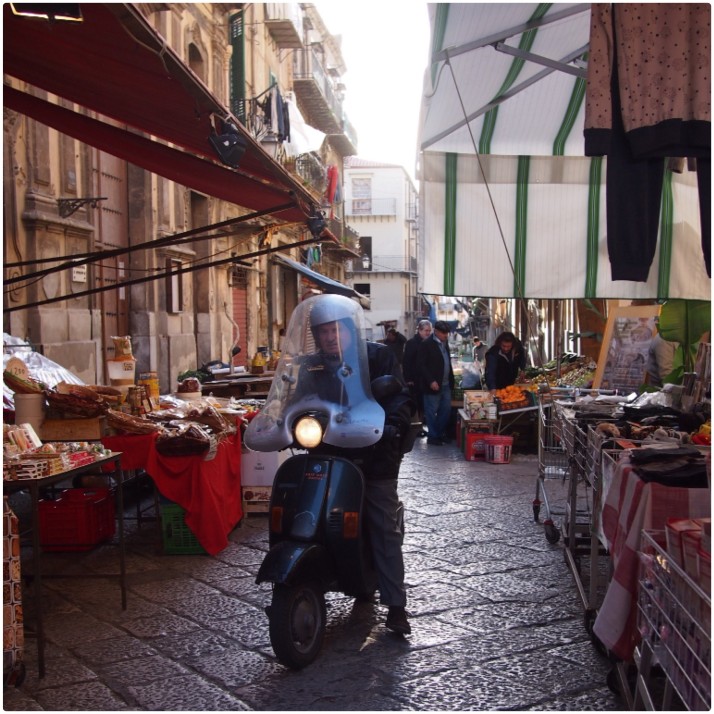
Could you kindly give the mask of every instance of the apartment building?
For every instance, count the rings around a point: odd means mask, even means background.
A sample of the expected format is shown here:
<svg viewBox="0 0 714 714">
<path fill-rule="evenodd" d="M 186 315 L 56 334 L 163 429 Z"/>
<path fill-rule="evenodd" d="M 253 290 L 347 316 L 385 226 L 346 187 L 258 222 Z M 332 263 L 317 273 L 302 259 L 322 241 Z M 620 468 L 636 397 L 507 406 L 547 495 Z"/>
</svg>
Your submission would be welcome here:
<svg viewBox="0 0 714 714">
<path fill-rule="evenodd" d="M 414 334 L 416 322 L 424 315 L 428 316 L 428 306 L 417 294 L 418 193 L 411 179 L 403 167 L 354 157 L 346 158 L 344 167 L 345 185 L 344 214 L 346 223 L 359 234 L 359 258 L 348 263 L 348 277 L 350 285 L 359 293 L 369 296 L 370 308 L 365 312 L 371 339 L 382 339 L 386 327 L 393 326 L 408 337 Z"/>
</svg>

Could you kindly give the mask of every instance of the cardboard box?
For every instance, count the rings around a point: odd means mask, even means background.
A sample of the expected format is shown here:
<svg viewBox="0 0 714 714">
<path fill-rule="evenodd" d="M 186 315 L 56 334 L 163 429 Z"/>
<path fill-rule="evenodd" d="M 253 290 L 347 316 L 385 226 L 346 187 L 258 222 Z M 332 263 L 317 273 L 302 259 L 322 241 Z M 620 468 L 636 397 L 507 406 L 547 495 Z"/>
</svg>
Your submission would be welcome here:
<svg viewBox="0 0 714 714">
<path fill-rule="evenodd" d="M 494 403 L 489 391 L 470 390 L 464 392 L 464 410 L 470 419 L 479 420 L 483 420 L 488 418 L 488 409 L 487 405 Z"/>
<path fill-rule="evenodd" d="M 685 569 L 684 546 L 683 538 L 685 533 L 692 532 L 698 534 L 698 540 L 701 541 L 701 534 L 702 526 L 701 522 L 696 519 L 674 518 L 668 518 L 665 524 L 666 546 L 667 553 L 680 568 Z"/>
<path fill-rule="evenodd" d="M 242 453 L 241 458 L 241 483 L 247 486 L 272 486 L 275 474 L 278 468 L 291 454 L 290 450 L 285 450 L 278 452 L 260 452 L 247 450 Z"/>
<path fill-rule="evenodd" d="M 242 486 L 242 504 L 244 514 L 253 513 L 268 513 L 271 495 L 272 491 L 272 487 L 260 486 Z"/>
<path fill-rule="evenodd" d="M 86 418 L 47 419 L 41 424 L 39 435 L 42 441 L 83 441 L 98 440 L 109 434 L 106 417 Z"/>
<path fill-rule="evenodd" d="M 469 414 L 469 408 L 471 404 L 479 404 L 491 402 L 493 401 L 489 391 L 477 390 L 464 390 L 464 410 Z"/>
</svg>

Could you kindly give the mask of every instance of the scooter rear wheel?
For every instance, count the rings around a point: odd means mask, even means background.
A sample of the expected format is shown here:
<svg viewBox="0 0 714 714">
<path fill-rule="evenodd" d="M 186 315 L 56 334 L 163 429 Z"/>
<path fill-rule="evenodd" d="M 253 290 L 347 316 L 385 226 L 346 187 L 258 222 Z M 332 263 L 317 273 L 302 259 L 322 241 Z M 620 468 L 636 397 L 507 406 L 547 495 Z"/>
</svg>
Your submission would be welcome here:
<svg viewBox="0 0 714 714">
<path fill-rule="evenodd" d="M 281 663 L 293 669 L 302 669 L 314 661 L 319 653 L 324 639 L 326 624 L 326 611 L 324 593 L 315 583 L 302 583 L 291 586 L 276 584 L 273 590 L 272 602 L 269 614 L 269 628 L 271 644 L 278 659 Z"/>
</svg>

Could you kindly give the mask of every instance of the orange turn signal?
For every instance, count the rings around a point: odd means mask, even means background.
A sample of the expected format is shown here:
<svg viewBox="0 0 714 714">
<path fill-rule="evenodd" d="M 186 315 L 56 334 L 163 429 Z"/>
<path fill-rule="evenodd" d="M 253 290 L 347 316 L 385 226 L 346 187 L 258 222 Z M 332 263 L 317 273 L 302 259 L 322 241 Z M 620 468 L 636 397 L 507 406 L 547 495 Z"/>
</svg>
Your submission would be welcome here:
<svg viewBox="0 0 714 714">
<path fill-rule="evenodd" d="M 276 533 L 282 533 L 283 527 L 283 508 L 279 506 L 274 506 L 271 510 L 270 528 L 271 532 Z"/>
<path fill-rule="evenodd" d="M 343 537 L 353 539 L 358 537 L 359 531 L 359 512 L 345 512 L 343 516 Z"/>
</svg>

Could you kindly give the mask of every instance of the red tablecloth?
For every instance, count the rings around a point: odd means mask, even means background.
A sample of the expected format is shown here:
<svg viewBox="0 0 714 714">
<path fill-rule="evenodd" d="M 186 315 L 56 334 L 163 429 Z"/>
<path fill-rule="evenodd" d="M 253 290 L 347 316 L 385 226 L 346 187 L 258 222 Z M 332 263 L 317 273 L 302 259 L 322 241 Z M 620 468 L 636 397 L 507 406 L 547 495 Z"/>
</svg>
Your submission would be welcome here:
<svg viewBox="0 0 714 714">
<path fill-rule="evenodd" d="M 185 522 L 208 553 L 214 556 L 228 545 L 228 536 L 242 517 L 241 482 L 240 474 L 241 454 L 240 434 L 222 440 L 218 447 L 216 455 L 212 460 L 204 460 L 202 456 L 172 457 L 163 456 L 156 451 L 155 444 L 156 434 L 103 437 L 102 442 L 105 447 L 121 454 L 121 467 L 126 470 L 142 468 L 150 475 L 162 495 L 181 506 L 186 511 Z"/>
<path fill-rule="evenodd" d="M 605 498 L 602 514 L 602 527 L 612 559 L 613 575 L 595 621 L 593 631 L 606 647 L 625 662 L 631 660 L 638 641 L 637 622 L 638 557 L 642 530 L 664 530 L 667 518 L 688 518 L 709 517 L 711 512 L 709 489 L 694 489 L 670 487 L 655 483 L 644 483 L 633 470 L 626 455 L 618 463 Z"/>
</svg>

